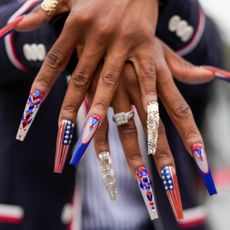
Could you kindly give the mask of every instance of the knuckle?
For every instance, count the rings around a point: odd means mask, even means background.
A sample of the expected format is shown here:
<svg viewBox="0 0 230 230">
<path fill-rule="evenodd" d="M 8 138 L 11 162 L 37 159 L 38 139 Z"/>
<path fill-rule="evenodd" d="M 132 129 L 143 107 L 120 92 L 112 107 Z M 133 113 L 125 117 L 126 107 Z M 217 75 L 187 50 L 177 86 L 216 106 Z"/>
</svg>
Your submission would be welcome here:
<svg viewBox="0 0 230 230">
<path fill-rule="evenodd" d="M 50 51 L 47 55 L 45 63 L 46 64 L 51 68 L 55 70 L 64 64 L 65 61 L 62 54 L 60 50 L 56 49 L 54 49 Z"/>
<path fill-rule="evenodd" d="M 141 166 L 142 162 L 142 158 L 140 154 L 141 153 L 135 152 L 131 154 L 128 156 L 128 161 L 130 164 L 134 164 L 135 165 L 140 164 Z"/>
<path fill-rule="evenodd" d="M 163 148 L 158 148 L 157 152 L 154 157 L 155 160 L 158 161 L 164 161 L 171 158 L 171 153 L 169 149 Z"/>
<path fill-rule="evenodd" d="M 72 82 L 74 87 L 79 88 L 84 88 L 88 86 L 89 82 L 89 73 L 86 71 L 85 70 L 81 70 L 81 71 L 74 72 L 72 78 Z"/>
<path fill-rule="evenodd" d="M 192 113 L 190 109 L 190 108 L 186 102 L 181 102 L 183 103 L 176 103 L 173 110 L 174 116 L 179 119 L 186 119 L 190 117 L 191 115 L 192 117 Z"/>
<path fill-rule="evenodd" d="M 77 113 L 77 108 L 76 104 L 72 103 L 67 103 L 69 104 L 64 105 L 62 109 L 62 113 L 64 117 L 74 116 L 72 115 Z"/>
<path fill-rule="evenodd" d="M 119 131 L 121 135 L 126 135 L 130 137 L 132 135 L 136 135 L 136 127 L 134 122 L 132 121 L 127 122 L 129 123 L 119 126 Z"/>
<path fill-rule="evenodd" d="M 80 9 L 75 9 L 73 15 L 74 20 L 73 20 L 76 26 L 77 24 L 79 27 L 83 26 L 87 24 L 91 21 L 91 17 L 92 18 L 90 13 L 85 10 L 84 13 L 81 9 L 79 10 Z"/>
<path fill-rule="evenodd" d="M 115 68 L 111 68 L 103 77 L 103 82 L 107 87 L 112 89 L 116 87 L 118 83 L 119 77 L 119 73 Z"/>
<path fill-rule="evenodd" d="M 194 129 L 189 129 L 191 130 L 186 130 L 184 134 L 185 139 L 192 139 L 196 138 L 197 139 L 201 139 L 200 135 L 198 131 Z"/>
<path fill-rule="evenodd" d="M 37 80 L 36 78 L 35 85 L 36 85 L 35 88 L 41 88 L 47 90 L 49 89 L 50 85 L 50 81 L 44 76 L 38 75 Z"/>
<path fill-rule="evenodd" d="M 95 111 L 99 112 L 100 111 L 102 113 L 106 113 L 109 106 L 109 105 L 105 100 L 101 99 L 99 101 L 95 103 Z"/>
<path fill-rule="evenodd" d="M 154 61 L 150 58 L 146 58 L 145 60 L 140 60 L 140 67 L 142 71 L 142 75 L 140 77 L 144 78 L 145 79 L 153 79 L 151 78 L 156 77 L 156 69 Z"/>
</svg>

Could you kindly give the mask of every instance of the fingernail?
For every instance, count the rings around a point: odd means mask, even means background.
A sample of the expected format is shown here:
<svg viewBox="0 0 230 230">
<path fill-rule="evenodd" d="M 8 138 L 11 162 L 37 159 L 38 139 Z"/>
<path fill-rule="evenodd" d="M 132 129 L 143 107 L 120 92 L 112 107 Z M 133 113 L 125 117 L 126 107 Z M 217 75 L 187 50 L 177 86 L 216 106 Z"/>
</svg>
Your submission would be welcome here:
<svg viewBox="0 0 230 230">
<path fill-rule="evenodd" d="M 23 20 L 24 16 L 20 16 L 12 22 L 9 23 L 1 29 L 0 30 L 0 39 L 4 37 L 11 32 L 12 32 L 15 27 Z"/>
<path fill-rule="evenodd" d="M 168 198 L 172 208 L 174 215 L 176 219 L 183 219 L 183 210 L 180 193 L 177 177 L 175 170 L 172 166 L 164 166 L 161 171 L 161 175 L 166 192 Z"/>
<path fill-rule="evenodd" d="M 160 120 L 159 113 L 159 106 L 157 102 L 152 102 L 147 105 L 147 124 L 148 142 L 148 154 L 150 154 L 154 155 L 156 151 L 157 146 L 158 132 L 159 124 Z"/>
<path fill-rule="evenodd" d="M 22 141 L 23 141 L 27 133 L 30 128 L 33 121 L 41 105 L 42 101 L 44 97 L 44 93 L 43 95 L 39 90 L 31 90 L 29 97 L 27 101 L 23 115 L 21 121 L 17 134 L 16 139 Z"/>
<path fill-rule="evenodd" d="M 90 116 L 86 120 L 79 138 L 73 154 L 71 159 L 70 164 L 75 166 L 76 167 L 80 160 L 86 150 L 92 139 L 99 125 L 101 120 L 99 116 L 100 115 L 95 114 Z"/>
<path fill-rule="evenodd" d="M 207 157 L 205 152 L 204 149 L 203 145 L 199 144 L 195 144 L 192 146 L 192 150 L 194 158 L 200 174 L 208 191 L 210 196 L 216 194 L 217 194 L 217 192 L 212 175 L 211 171 L 208 165 Z"/>
<path fill-rule="evenodd" d="M 115 178 L 113 169 L 111 156 L 109 152 L 104 151 L 99 154 L 99 158 L 100 170 L 104 183 L 105 187 L 110 199 L 113 201 L 116 200 L 116 180 Z"/>
<path fill-rule="evenodd" d="M 150 174 L 148 170 L 145 166 L 141 166 L 143 167 L 139 167 L 136 171 L 138 185 L 142 195 L 147 208 L 148 212 L 150 216 L 151 220 L 157 219 L 158 217 L 157 209 L 152 187 L 152 183 L 150 178 Z"/>
<path fill-rule="evenodd" d="M 63 169 L 66 159 L 69 149 L 72 140 L 74 129 L 74 123 L 68 120 L 62 120 L 59 125 L 58 136 L 57 135 L 56 152 L 55 159 L 54 172 L 57 173 L 62 173 Z"/>
<path fill-rule="evenodd" d="M 203 68 L 211 72 L 215 75 L 216 78 L 227 81 L 229 82 L 230 80 L 230 72 L 217 68 L 210 66 L 203 66 Z"/>
</svg>

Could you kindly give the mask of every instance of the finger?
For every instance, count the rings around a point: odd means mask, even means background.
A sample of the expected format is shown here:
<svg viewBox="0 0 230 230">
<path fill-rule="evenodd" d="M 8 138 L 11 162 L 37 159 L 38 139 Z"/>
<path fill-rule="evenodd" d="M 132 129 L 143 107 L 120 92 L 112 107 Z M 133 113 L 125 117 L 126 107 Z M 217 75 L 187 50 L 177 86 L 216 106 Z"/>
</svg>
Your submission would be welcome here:
<svg viewBox="0 0 230 230">
<path fill-rule="evenodd" d="M 59 124 L 63 124 L 63 122 L 67 121 L 72 123 L 73 125 L 76 120 L 77 114 L 80 107 L 84 99 L 92 77 L 99 62 L 102 54 L 102 48 L 98 49 L 91 45 L 93 43 L 90 43 L 85 46 L 86 47 L 83 51 L 80 58 L 79 62 L 71 77 L 68 87 L 61 109 L 59 117 Z M 61 172 L 64 166 L 65 161 L 61 161 L 60 158 L 62 159 L 62 155 L 65 155 L 65 160 L 68 153 L 68 149 L 63 147 L 64 143 L 60 144 L 60 139 L 62 140 L 65 136 L 65 132 L 62 132 L 62 135 L 58 135 L 57 142 L 56 154 L 55 159 L 55 169 L 58 169 L 58 171 L 54 170 L 56 172 L 62 173 Z M 62 130 L 62 125 L 59 125 L 59 130 Z M 82 155 L 79 152 L 78 155 Z"/>
<path fill-rule="evenodd" d="M 141 96 L 144 110 L 147 114 L 147 128 L 148 136 L 147 134 L 148 142 L 148 154 L 154 155 L 157 147 L 157 138 L 159 122 L 159 108 L 157 100 L 156 85 L 156 71 L 155 62 L 153 56 L 148 54 L 151 53 L 151 48 L 154 52 L 153 47 L 149 47 L 142 47 L 141 52 L 138 52 L 134 59 L 134 63 L 135 69 L 137 73 L 138 78 L 141 92 Z"/>
<path fill-rule="evenodd" d="M 181 199 L 179 186 L 177 178 L 175 165 L 173 157 L 169 147 L 165 131 L 164 126 L 162 122 L 161 121 L 159 126 L 158 143 L 158 147 L 155 155 L 154 156 L 155 163 L 159 173 L 163 181 L 164 187 L 175 217 L 177 219 L 183 219 L 183 209 Z"/>
<path fill-rule="evenodd" d="M 17 25 L 15 29 L 20 32 L 25 32 L 34 30 L 40 27 L 51 20 L 54 16 L 54 15 L 51 15 L 43 10 L 40 4 L 29 13 L 25 15 L 24 14 L 24 19 Z M 57 4 L 55 15 L 58 15 L 60 14 L 68 11 L 68 9 L 67 5 L 66 5 L 61 2 L 63 4 L 58 4 L 62 6 L 58 6 Z"/>
<path fill-rule="evenodd" d="M 172 78 L 171 74 L 165 63 L 165 68 L 159 69 L 158 85 L 158 89 L 159 95 L 171 119 L 175 125 L 184 143 L 187 150 L 191 155 L 194 159 L 198 167 L 199 171 L 206 186 L 208 190 L 210 195 L 216 194 L 216 190 L 212 176 L 211 171 L 209 168 L 207 158 L 203 146 L 203 141 L 200 133 L 196 125 L 190 108 L 180 93 L 175 84 Z"/>
<path fill-rule="evenodd" d="M 167 195 L 175 216 L 175 218 L 179 219 L 183 218 L 183 210 L 181 202 L 180 193 L 175 169 L 175 165 L 174 160 L 169 147 L 166 136 L 164 126 L 162 122 L 160 122 L 158 136 L 158 140 L 156 153 L 154 156 L 154 158 L 159 174 L 162 178 L 166 192 Z M 139 89 L 138 88 L 129 92 L 136 92 L 131 94 L 132 96 L 133 102 L 136 106 L 137 111 L 140 116 L 140 119 L 142 122 L 143 127 L 146 127 L 146 115 L 143 110 L 143 108 L 139 101 L 140 95 Z M 134 70 L 130 69 L 129 74 L 132 73 L 131 74 L 135 75 Z M 165 186 L 170 184 L 168 183 L 173 183 L 169 186 Z M 165 175 L 165 173 L 167 173 L 170 175 Z M 147 132 L 145 129 L 145 133 Z"/>
<path fill-rule="evenodd" d="M 165 44 L 162 41 L 164 53 L 166 60 L 166 61 L 173 76 L 178 80 L 185 83 L 192 84 L 199 84 L 208 82 L 214 79 L 214 74 L 209 70 L 204 67 L 200 66 L 196 66 L 187 61 L 178 55 L 173 51 Z"/>
<path fill-rule="evenodd" d="M 76 44 L 76 40 L 77 40 L 75 36 L 68 36 L 70 29 L 71 31 L 71 26 L 67 21 L 61 34 L 57 40 L 48 53 L 41 68 L 34 81 L 31 88 L 31 92 L 28 99 L 19 129 L 17 134 L 16 139 L 23 141 L 39 109 L 41 104 L 44 100 L 52 86 L 67 64 L 70 58 Z"/>
<path fill-rule="evenodd" d="M 111 57 L 108 56 L 105 61 L 102 72 L 98 81 L 97 88 L 93 102 L 87 118 L 84 125 L 82 132 L 82 136 L 78 139 L 77 144 L 72 157 L 70 163 L 76 167 L 88 146 L 100 124 L 100 123 L 104 118 L 106 116 L 107 110 L 110 104 L 118 83 L 119 78 L 123 65 L 125 61 L 125 55 L 118 54 Z M 84 140 L 81 138 L 84 137 Z"/>
<path fill-rule="evenodd" d="M 117 93 L 114 99 L 113 107 L 116 114 L 114 120 L 116 124 L 120 124 L 118 128 L 120 138 L 124 151 L 129 167 L 134 177 L 137 181 L 142 195 L 146 205 L 149 215 L 152 220 L 158 218 L 158 215 L 155 202 L 153 191 L 151 186 L 151 182 L 150 175 L 143 159 L 139 145 L 136 127 L 133 119 L 128 120 L 125 124 L 121 122 L 122 118 L 120 112 L 130 112 L 131 108 L 130 102 L 127 95 L 123 89 L 122 91 Z"/>
<path fill-rule="evenodd" d="M 117 193 L 116 186 L 116 179 L 114 173 L 112 162 L 112 160 L 109 148 L 108 139 L 108 123 L 107 116 L 103 121 L 101 126 L 98 129 L 94 137 L 94 144 L 97 155 L 99 160 L 100 168 L 101 175 L 103 179 L 105 188 L 109 196 L 110 200 L 116 200 Z"/>
</svg>

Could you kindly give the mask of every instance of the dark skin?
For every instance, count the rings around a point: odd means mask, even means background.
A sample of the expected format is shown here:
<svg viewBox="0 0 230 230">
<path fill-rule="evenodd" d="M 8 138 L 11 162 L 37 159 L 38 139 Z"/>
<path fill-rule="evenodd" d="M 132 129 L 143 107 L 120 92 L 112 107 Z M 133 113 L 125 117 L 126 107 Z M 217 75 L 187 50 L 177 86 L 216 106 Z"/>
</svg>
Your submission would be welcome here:
<svg viewBox="0 0 230 230">
<path fill-rule="evenodd" d="M 202 138 L 196 126 L 190 109 L 173 82 L 172 74 L 182 81 L 192 83 L 201 83 L 210 80 L 214 77 L 211 72 L 201 67 L 195 67 L 181 59 L 154 36 L 158 17 L 158 0 L 120 0 L 116 1 L 98 0 L 60 0 L 56 13 L 70 12 L 61 33 L 47 55 L 43 64 L 32 85 L 32 89 L 37 89 L 47 96 L 57 78 L 65 68 L 73 52 L 77 51 L 81 46 L 81 55 L 78 63 L 72 75 L 60 113 L 59 120 L 65 119 L 75 121 L 79 108 L 87 93 L 91 83 L 95 81 L 95 72 L 102 60 L 104 60 L 92 100 L 89 114 L 98 114 L 102 120 L 106 117 L 108 107 L 111 103 L 117 113 L 123 110 L 130 111 L 130 104 L 135 104 L 144 128 L 146 132 L 147 103 L 157 101 L 157 97 L 161 98 L 172 120 L 175 124 L 189 153 L 193 143 L 203 143 Z M 136 136 L 136 131 L 132 133 L 125 130 L 135 130 L 134 124 L 131 120 L 126 128 L 119 127 L 121 139 L 128 161 L 132 170 L 143 163 L 140 157 L 140 153 Z M 20 31 L 33 30 L 52 18 L 39 7 L 26 16 L 16 29 Z M 167 143 L 164 131 L 161 124 L 159 135 L 157 152 L 156 157 L 160 159 L 159 152 L 170 152 Z M 104 150 L 108 150 L 108 145 L 97 145 L 97 141 L 103 143 L 104 133 L 101 137 L 99 129 L 96 135 L 96 149 L 98 153 Z M 168 165 L 174 165 L 172 158 L 167 153 Z M 121 109 L 120 96 L 124 102 Z M 125 67 L 128 60 L 132 65 Z M 129 143 L 125 140 L 129 133 Z M 132 151 L 133 145 L 137 151 Z M 106 133 L 101 125 L 101 130 Z M 137 160 L 130 160 L 130 157 Z"/>
</svg>

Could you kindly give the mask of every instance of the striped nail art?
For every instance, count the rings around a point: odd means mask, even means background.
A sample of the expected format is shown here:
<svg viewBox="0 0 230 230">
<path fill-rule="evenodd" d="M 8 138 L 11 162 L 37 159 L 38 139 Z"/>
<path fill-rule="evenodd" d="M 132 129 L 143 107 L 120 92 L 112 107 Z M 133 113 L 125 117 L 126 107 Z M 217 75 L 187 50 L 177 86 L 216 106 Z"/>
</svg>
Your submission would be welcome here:
<svg viewBox="0 0 230 230">
<path fill-rule="evenodd" d="M 208 191 L 210 196 L 213 195 L 217 194 L 217 192 L 212 175 L 211 171 L 208 165 L 207 157 L 202 144 L 194 144 L 192 147 L 193 156 L 194 158 L 200 174 L 205 185 Z"/>
<path fill-rule="evenodd" d="M 71 121 L 67 120 L 62 120 L 59 125 L 59 129 L 58 134 L 56 146 L 56 154 L 55 159 L 54 172 L 57 173 L 62 173 L 62 172 L 66 159 L 69 149 L 72 140 L 74 129 L 74 125 Z"/>
<path fill-rule="evenodd" d="M 1 29 L 0 30 L 0 39 L 3 38 L 8 34 L 12 32 L 17 25 L 18 24 L 23 20 L 24 16 L 19 16 L 19 17 L 5 26 Z"/>
<path fill-rule="evenodd" d="M 30 128 L 35 117 L 41 105 L 42 101 L 44 97 L 44 93 L 43 95 L 39 90 L 31 90 L 29 97 L 27 101 L 23 115 L 21 121 L 17 134 L 16 139 L 22 141 L 23 141 L 27 133 Z"/>
<path fill-rule="evenodd" d="M 158 216 L 154 194 L 153 195 L 152 183 L 150 178 L 150 174 L 148 170 L 145 166 L 141 166 L 143 167 L 139 167 L 136 171 L 137 180 L 139 188 L 143 197 L 145 203 L 149 214 L 152 221 L 153 220 L 158 218 Z"/>
<path fill-rule="evenodd" d="M 178 182 L 175 170 L 172 166 L 164 166 L 161 171 L 161 175 L 166 193 L 167 195 L 171 206 L 175 217 L 177 219 L 183 219 L 183 209 L 180 194 Z"/>
<path fill-rule="evenodd" d="M 84 125 L 81 133 L 76 146 L 70 162 L 70 164 L 75 166 L 76 167 L 91 141 L 96 131 L 99 126 L 101 120 L 99 116 L 100 115 L 94 114 L 90 116 L 89 116 Z"/>
</svg>

